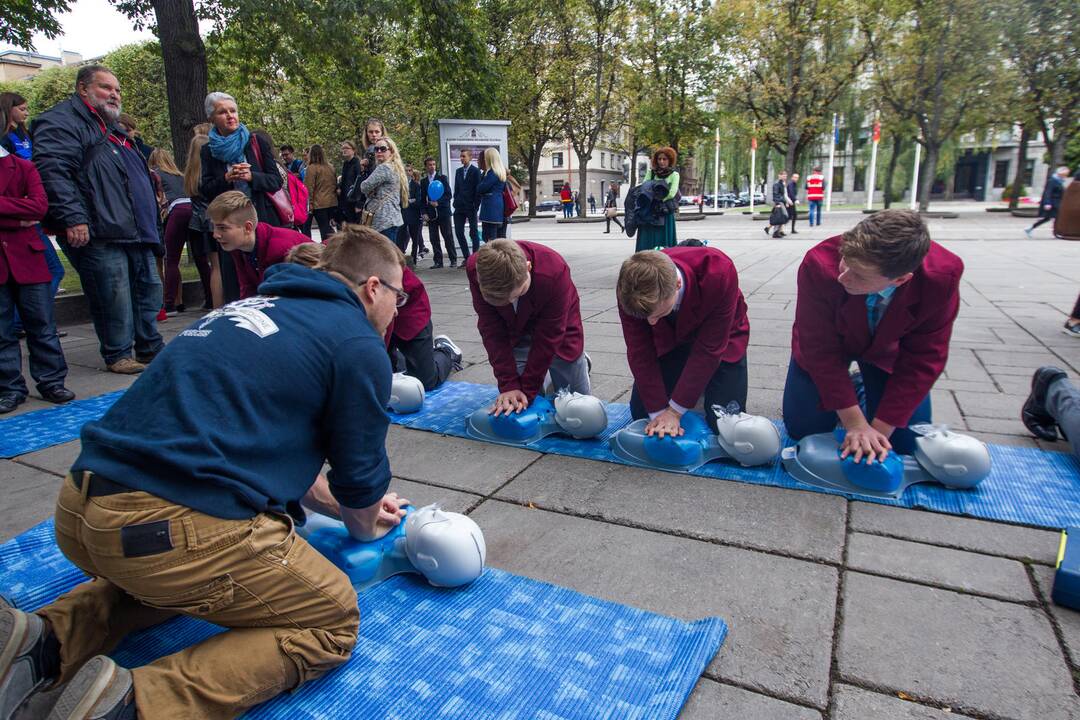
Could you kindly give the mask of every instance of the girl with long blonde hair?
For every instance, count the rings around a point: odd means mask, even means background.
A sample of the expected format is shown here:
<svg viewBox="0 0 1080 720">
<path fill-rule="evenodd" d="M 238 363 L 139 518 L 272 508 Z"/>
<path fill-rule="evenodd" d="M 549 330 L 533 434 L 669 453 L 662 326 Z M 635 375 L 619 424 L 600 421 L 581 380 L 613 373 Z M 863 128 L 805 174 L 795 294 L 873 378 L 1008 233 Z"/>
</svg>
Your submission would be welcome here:
<svg viewBox="0 0 1080 720">
<path fill-rule="evenodd" d="M 376 161 L 376 166 L 370 175 L 361 182 L 361 190 L 366 199 L 364 209 L 373 214 L 371 226 L 383 234 L 400 248 L 399 237 L 399 229 L 403 223 L 401 209 L 409 203 L 408 182 L 395 142 L 387 136 L 382 136 L 371 145 Z"/>
<path fill-rule="evenodd" d="M 476 191 L 480 199 L 479 219 L 482 225 L 482 240 L 486 242 L 505 235 L 505 222 L 503 192 L 506 185 L 507 172 L 497 148 L 487 148 L 483 154 L 484 173 Z"/>
</svg>

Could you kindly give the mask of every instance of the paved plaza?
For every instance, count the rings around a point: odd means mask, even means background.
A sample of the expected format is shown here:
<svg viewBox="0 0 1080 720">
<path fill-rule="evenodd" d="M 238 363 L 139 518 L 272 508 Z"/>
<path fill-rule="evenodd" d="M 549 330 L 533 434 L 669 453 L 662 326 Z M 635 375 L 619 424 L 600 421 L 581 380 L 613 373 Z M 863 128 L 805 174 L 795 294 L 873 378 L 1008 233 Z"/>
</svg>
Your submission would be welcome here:
<svg viewBox="0 0 1080 720">
<path fill-rule="evenodd" d="M 943 720 L 947 718 L 1080 718 L 1080 614 L 1048 603 L 1059 536 L 1055 532 L 845 500 L 841 497 L 652 471 L 486 444 L 391 426 L 388 442 L 395 489 L 419 504 L 437 501 L 471 515 L 484 530 L 490 565 L 615 601 L 688 620 L 717 614 L 731 626 L 728 639 L 699 682 L 681 718 Z M 973 210 L 956 219 L 930 220 L 931 235 L 965 260 L 961 312 L 954 331 L 948 368 L 933 390 L 934 419 L 994 443 L 1067 451 L 1067 444 L 1036 442 L 1018 419 L 1034 368 L 1053 363 L 1080 377 L 1080 342 L 1060 332 L 1080 288 L 1080 243 L 1025 239 L 1022 229 L 1030 220 Z M 778 418 L 789 352 L 798 263 L 810 245 L 857 223 L 864 215 L 851 212 L 828 215 L 824 226 L 774 241 L 741 212 L 678 224 L 679 238 L 698 237 L 729 254 L 737 265 L 751 320 L 749 412 Z M 633 249 L 634 240 L 603 232 L 604 223 L 562 224 L 546 218 L 514 226 L 514 237 L 547 243 L 566 257 L 580 293 L 586 348 L 593 361 L 593 391 L 604 400 L 628 402 L 631 382 L 613 293 L 619 264 Z M 0 462 L 0 540 L 5 540 L 50 516 L 60 481 L 80 449 L 77 441 Z M 428 270 L 430 259 L 419 270 L 430 294 L 436 332 L 450 335 L 463 350 L 466 367 L 452 379 L 494 384 L 478 333 L 463 270 Z M 68 386 L 83 398 L 128 386 L 132 378 L 105 373 L 91 326 L 74 325 L 63 342 L 70 367 Z M 188 312 L 161 325 L 170 338 L 198 317 Z M 18 413 L 50 407 L 33 398 Z"/>
</svg>

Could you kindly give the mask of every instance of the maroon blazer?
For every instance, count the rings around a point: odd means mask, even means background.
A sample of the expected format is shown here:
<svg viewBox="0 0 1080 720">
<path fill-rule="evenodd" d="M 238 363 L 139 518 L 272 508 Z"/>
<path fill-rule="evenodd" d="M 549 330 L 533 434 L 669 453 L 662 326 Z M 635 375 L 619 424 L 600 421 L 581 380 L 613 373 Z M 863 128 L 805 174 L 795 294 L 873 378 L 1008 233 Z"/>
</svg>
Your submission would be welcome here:
<svg viewBox="0 0 1080 720">
<path fill-rule="evenodd" d="M 848 370 L 851 360 L 860 359 L 891 373 L 875 416 L 894 427 L 905 427 L 916 407 L 922 402 L 945 367 L 952 327 L 960 306 L 959 285 L 964 266 L 960 258 L 934 242 L 920 267 L 915 271 L 911 280 L 896 289 L 874 335 L 870 334 L 865 295 L 851 295 L 838 283 L 841 237 L 835 235 L 808 251 L 799 269 L 796 317 L 792 333 L 793 359 L 811 376 L 820 394 L 823 410 L 837 410 L 858 404 Z"/>
<path fill-rule="evenodd" d="M 683 277 L 684 290 L 674 326 L 666 318 L 650 326 L 647 320 L 632 317 L 619 309 L 630 368 L 647 413 L 657 412 L 668 406 L 669 399 L 686 408 L 694 407 L 721 362 L 737 363 L 745 356 L 749 337 L 749 324 L 746 304 L 739 288 L 737 271 L 731 259 L 718 249 L 705 247 L 677 247 L 660 250 L 673 260 Z M 687 343 L 692 343 L 689 358 L 670 398 L 665 387 L 658 358 Z"/>
<path fill-rule="evenodd" d="M 554 357 L 570 362 L 577 360 L 583 352 L 584 344 L 578 293 L 572 281 L 569 266 L 557 252 L 543 245 L 527 241 L 516 241 L 532 264 L 530 290 L 518 300 L 516 312 L 512 305 L 496 307 L 486 302 L 481 295 L 476 273 L 476 254 L 472 254 L 465 265 L 480 334 L 494 372 L 500 392 L 521 390 L 530 401 L 542 391 L 543 382 Z M 525 336 L 531 337 L 531 346 L 524 371 L 518 376 L 513 350 Z"/>
<path fill-rule="evenodd" d="M 402 290 L 409 294 L 409 298 L 405 305 L 399 308 L 396 316 L 388 328 L 385 339 L 388 346 L 392 338 L 396 338 L 401 341 L 411 341 L 427 326 L 431 319 L 431 311 L 430 302 L 424 284 L 411 268 L 405 267 L 403 273 Z"/>
<path fill-rule="evenodd" d="M 47 197 L 37 170 L 32 163 L 12 155 L 0 158 L 0 284 L 7 283 L 11 277 L 19 284 L 25 285 L 50 282 L 51 277 L 44 255 L 45 248 L 37 227 L 33 225 L 23 226 L 22 221 L 40 222 L 45 215 L 48 205 Z"/>
<path fill-rule="evenodd" d="M 250 255 L 240 250 L 233 250 L 231 254 L 236 269 L 241 299 L 256 295 L 258 286 L 262 281 L 266 269 L 272 265 L 285 261 L 286 254 L 293 246 L 310 241 L 305 235 L 291 229 L 273 226 L 259 221 L 256 227 L 256 241 L 254 253 L 257 262 L 253 265 Z"/>
</svg>

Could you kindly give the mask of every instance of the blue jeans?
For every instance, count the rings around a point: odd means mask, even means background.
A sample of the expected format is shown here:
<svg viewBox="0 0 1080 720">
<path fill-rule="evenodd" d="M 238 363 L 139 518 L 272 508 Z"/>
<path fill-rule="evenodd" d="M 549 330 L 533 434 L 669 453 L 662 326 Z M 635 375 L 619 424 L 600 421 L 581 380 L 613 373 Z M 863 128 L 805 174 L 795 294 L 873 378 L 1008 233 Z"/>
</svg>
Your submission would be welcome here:
<svg viewBox="0 0 1080 720">
<path fill-rule="evenodd" d="M 10 277 L 8 282 L 0 286 L 0 395 L 14 395 L 25 398 L 29 393 L 22 373 L 21 349 L 14 326 L 14 317 L 16 309 L 20 312 L 24 322 L 29 353 L 29 369 L 40 393 L 63 384 L 67 374 L 67 366 L 56 330 L 53 314 L 53 297 L 49 283 L 17 284 Z"/>
<path fill-rule="evenodd" d="M 793 356 L 790 361 L 783 396 L 783 414 L 785 426 L 792 439 L 798 440 L 808 435 L 833 431 L 839 420 L 836 412 L 821 409 L 821 400 L 819 392 L 810 375 L 796 363 Z M 861 397 L 860 402 L 867 420 L 872 420 L 884 392 L 889 373 L 869 363 L 858 361 L 865 391 L 865 403 Z M 905 427 L 895 429 L 890 438 L 894 450 L 901 454 L 911 454 L 914 449 L 915 433 Z M 928 394 L 914 411 L 909 421 L 909 425 L 931 422 L 931 400 Z"/>
<path fill-rule="evenodd" d="M 808 203 L 808 222 L 809 226 L 820 225 L 821 223 L 821 209 L 822 201 L 818 200 L 810 200 Z"/>
<path fill-rule="evenodd" d="M 50 285 L 51 293 L 50 297 L 54 298 L 61 282 L 65 275 L 64 267 L 52 242 L 44 232 L 39 224 L 36 228 L 42 240 L 45 249 L 44 254 L 48 269 L 50 273 L 51 277 Z M 23 330 L 23 326 L 18 312 L 16 309 L 14 318 L 15 328 L 17 332 Z"/>
<path fill-rule="evenodd" d="M 564 218 L 569 218 L 573 217 L 573 203 L 563 203 L 563 208 Z"/>
<path fill-rule="evenodd" d="M 162 305 L 162 287 L 151 246 L 143 243 L 92 242 L 80 248 L 71 248 L 64 240 L 61 247 L 79 274 L 90 309 L 102 356 L 107 366 L 131 356 L 133 344 L 136 357 L 151 357 L 165 345 L 157 329 L 156 317 Z"/>
</svg>

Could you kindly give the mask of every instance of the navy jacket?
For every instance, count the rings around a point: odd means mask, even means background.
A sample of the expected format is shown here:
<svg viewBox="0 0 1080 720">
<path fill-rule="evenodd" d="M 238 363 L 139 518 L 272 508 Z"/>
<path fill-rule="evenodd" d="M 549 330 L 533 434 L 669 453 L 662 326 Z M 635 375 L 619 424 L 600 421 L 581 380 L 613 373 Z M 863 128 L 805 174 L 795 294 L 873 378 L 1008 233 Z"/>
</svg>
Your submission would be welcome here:
<svg viewBox="0 0 1080 720">
<path fill-rule="evenodd" d="M 788 196 L 791 201 L 793 205 L 797 203 L 798 193 L 798 183 L 792 180 L 789 180 L 786 185 L 787 192 Z"/>
<path fill-rule="evenodd" d="M 784 181 L 778 180 L 772 185 L 772 202 L 775 204 L 782 204 L 786 206 L 784 198 L 786 186 Z"/>
<path fill-rule="evenodd" d="M 452 193 L 449 181 L 444 174 L 436 173 L 434 179 L 442 182 L 444 188 L 444 192 L 437 202 L 438 210 L 442 213 L 448 213 L 451 207 Z M 429 183 L 429 179 L 427 174 L 423 172 L 420 182 L 420 211 L 425 216 L 430 217 L 434 216 L 433 209 L 428 203 L 427 191 Z"/>
<path fill-rule="evenodd" d="M 477 187 L 477 194 L 480 200 L 479 218 L 481 222 L 502 224 L 505 220 L 503 199 L 502 194 L 507 182 L 500 180 L 493 170 L 488 170 L 484 174 Z"/>
<path fill-rule="evenodd" d="M 359 185 L 359 177 L 361 170 L 359 158 L 354 155 L 353 159 L 343 162 L 338 195 L 338 207 L 342 211 L 351 204 L 349 197 L 350 191 Z"/>
<path fill-rule="evenodd" d="M 414 226 L 420 224 L 421 220 L 421 209 L 419 201 L 420 195 L 420 186 L 418 182 L 410 179 L 409 184 L 409 205 L 401 210 L 403 220 L 406 225 Z"/>
<path fill-rule="evenodd" d="M 480 181 L 481 174 L 478 168 L 470 164 L 466 167 L 462 166 L 457 169 L 455 176 L 453 206 L 455 211 L 476 212 L 479 204 L 477 196 L 477 187 Z"/>
<path fill-rule="evenodd" d="M 211 312 L 180 333 L 103 417 L 82 427 L 82 451 L 72 470 L 88 470 L 134 490 L 141 490 L 217 518 L 244 519 L 265 511 L 288 512 L 302 523 L 304 515 L 298 504 L 326 460 L 333 467 L 328 476 L 333 496 L 346 508 L 368 507 L 379 500 L 390 483 L 390 469 L 384 446 L 389 419 L 384 409 L 390 399 L 391 369 L 383 339 L 372 327 L 357 296 L 339 281 L 321 271 L 283 262 L 268 269 L 258 294 Z"/>
<path fill-rule="evenodd" d="M 1047 182 L 1042 195 L 1040 203 L 1039 212 L 1040 216 L 1056 215 L 1060 207 L 1065 188 L 1064 181 L 1055 173 Z M 1046 210 L 1045 205 L 1051 205 L 1051 210 Z"/>
<path fill-rule="evenodd" d="M 99 118 L 77 94 L 37 116 L 32 125 L 33 159 L 45 187 L 49 202 L 46 225 L 60 229 L 87 224 L 92 240 L 106 242 L 142 242 L 137 218 L 139 197 L 149 197 L 149 214 L 157 215 L 152 182 L 144 160 L 137 175 L 131 173 L 119 152 L 137 152 L 124 131 L 113 123 L 103 130 Z M 132 146 L 124 151 L 110 139 L 110 135 Z"/>
</svg>

